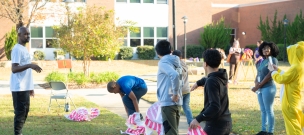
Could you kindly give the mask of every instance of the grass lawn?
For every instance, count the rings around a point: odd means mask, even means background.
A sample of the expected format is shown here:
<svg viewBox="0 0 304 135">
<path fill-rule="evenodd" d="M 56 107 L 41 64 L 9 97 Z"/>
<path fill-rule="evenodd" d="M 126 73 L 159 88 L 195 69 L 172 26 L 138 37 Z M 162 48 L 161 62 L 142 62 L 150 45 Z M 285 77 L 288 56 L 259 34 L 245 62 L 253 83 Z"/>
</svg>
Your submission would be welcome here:
<svg viewBox="0 0 304 135">
<path fill-rule="evenodd" d="M 35 97 L 31 99 L 31 103 L 29 115 L 23 129 L 23 134 L 28 135 L 82 135 L 86 134 L 95 135 L 116 135 L 120 134 L 120 130 L 125 131 L 127 127 L 125 125 L 125 119 L 105 109 L 100 107 L 93 103 L 88 101 L 81 97 L 77 97 L 77 100 L 73 100 L 78 107 L 84 106 L 87 108 L 98 108 L 100 111 L 100 115 L 96 118 L 91 121 L 87 122 L 76 122 L 68 120 L 63 116 L 66 114 L 70 114 L 65 112 L 63 107 L 61 108 L 57 108 L 55 100 L 51 102 L 53 106 L 50 112 L 46 111 L 48 110 L 49 97 L 44 95 L 35 95 Z M 11 95 L 0 95 L 0 135 L 9 135 L 13 134 L 13 129 L 14 115 L 12 103 L 12 99 Z M 72 105 L 70 109 L 75 109 Z"/>
</svg>

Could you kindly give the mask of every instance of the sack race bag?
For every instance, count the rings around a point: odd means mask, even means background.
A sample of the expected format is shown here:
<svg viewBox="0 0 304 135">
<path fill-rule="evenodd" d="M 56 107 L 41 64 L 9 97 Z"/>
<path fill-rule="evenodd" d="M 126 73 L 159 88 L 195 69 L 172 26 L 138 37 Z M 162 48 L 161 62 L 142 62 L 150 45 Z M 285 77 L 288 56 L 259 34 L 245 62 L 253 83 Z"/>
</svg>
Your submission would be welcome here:
<svg viewBox="0 0 304 135">
<path fill-rule="evenodd" d="M 156 102 L 150 107 L 149 107 L 146 113 L 146 117 L 145 124 L 146 128 L 145 135 L 151 135 L 153 132 L 153 130 L 157 132 L 158 135 L 162 135 L 164 134 L 163 129 L 164 131 L 164 128 L 162 124 L 162 120 L 161 109 L 160 102 Z"/>
<path fill-rule="evenodd" d="M 232 54 L 228 54 L 228 55 L 226 60 L 229 64 L 231 57 Z"/>
<path fill-rule="evenodd" d="M 89 111 L 88 109 L 84 107 L 79 107 L 81 108 L 78 108 L 74 110 L 69 114 L 66 114 L 65 117 L 66 118 L 73 121 L 79 121 L 77 122 L 86 121 L 90 121 L 95 118 L 100 114 L 100 111 L 96 108 L 91 108 Z"/>
<path fill-rule="evenodd" d="M 145 133 L 145 126 L 144 121 L 141 121 L 140 114 L 141 113 L 135 112 L 133 114 L 129 116 L 125 124 L 126 124 L 128 128 L 126 128 L 128 129 L 124 132 L 121 131 L 121 134 L 136 135 L 140 135 Z"/>
<path fill-rule="evenodd" d="M 188 128 L 188 131 L 187 135 L 207 135 L 207 134 L 199 125 L 196 129 L 192 129 Z"/>
</svg>

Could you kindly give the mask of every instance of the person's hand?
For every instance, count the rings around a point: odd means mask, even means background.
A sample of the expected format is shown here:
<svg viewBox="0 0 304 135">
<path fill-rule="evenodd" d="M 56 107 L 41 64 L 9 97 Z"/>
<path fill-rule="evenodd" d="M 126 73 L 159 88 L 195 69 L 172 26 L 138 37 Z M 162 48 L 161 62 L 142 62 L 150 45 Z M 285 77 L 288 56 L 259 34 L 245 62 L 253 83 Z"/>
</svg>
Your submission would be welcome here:
<svg viewBox="0 0 304 135">
<path fill-rule="evenodd" d="M 197 83 L 194 83 L 190 90 L 190 91 L 194 91 L 198 86 Z"/>
<path fill-rule="evenodd" d="M 42 70 L 42 68 L 35 64 L 30 64 L 30 68 L 34 70 L 38 73 L 40 73 Z"/>
<path fill-rule="evenodd" d="M 178 95 L 174 95 L 173 94 L 172 99 L 174 102 L 178 102 L 179 98 L 179 96 Z"/>
<path fill-rule="evenodd" d="M 254 92 L 255 92 L 259 89 L 256 87 L 254 87 L 250 89 Z"/>
<path fill-rule="evenodd" d="M 34 90 L 30 90 L 30 96 L 34 97 L 35 93 L 34 95 Z"/>
<path fill-rule="evenodd" d="M 189 129 L 195 129 L 199 126 L 199 122 L 195 119 L 193 119 L 192 122 L 191 122 L 189 127 L 191 128 Z"/>
</svg>

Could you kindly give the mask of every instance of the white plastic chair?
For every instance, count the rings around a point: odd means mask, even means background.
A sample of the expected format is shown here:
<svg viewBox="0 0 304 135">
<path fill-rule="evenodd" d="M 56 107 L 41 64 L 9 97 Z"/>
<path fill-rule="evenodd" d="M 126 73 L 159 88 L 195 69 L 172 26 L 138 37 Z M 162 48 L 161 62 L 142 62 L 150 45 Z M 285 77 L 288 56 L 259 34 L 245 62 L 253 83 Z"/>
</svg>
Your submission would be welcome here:
<svg viewBox="0 0 304 135">
<path fill-rule="evenodd" d="M 49 82 L 49 83 L 51 87 L 51 92 L 49 106 L 48 111 L 50 111 L 51 103 L 52 99 L 55 99 L 59 107 L 61 107 L 61 106 L 57 101 L 57 99 L 65 99 L 65 104 L 63 105 L 64 107 L 67 102 L 67 98 L 69 98 L 69 99 L 72 103 L 73 104 L 75 109 L 76 109 L 76 107 L 73 101 L 70 96 L 71 96 L 68 92 L 68 90 L 65 84 L 66 83 L 60 82 Z"/>
</svg>

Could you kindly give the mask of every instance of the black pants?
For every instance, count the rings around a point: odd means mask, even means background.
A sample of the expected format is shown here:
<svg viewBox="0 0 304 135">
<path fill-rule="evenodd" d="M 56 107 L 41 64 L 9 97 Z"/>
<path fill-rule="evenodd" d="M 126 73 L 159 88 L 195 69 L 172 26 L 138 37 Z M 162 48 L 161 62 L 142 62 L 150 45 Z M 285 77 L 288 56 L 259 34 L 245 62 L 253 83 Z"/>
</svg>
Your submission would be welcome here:
<svg viewBox="0 0 304 135">
<path fill-rule="evenodd" d="M 229 135 L 232 129 L 232 123 L 228 121 L 226 122 L 221 122 L 214 124 L 208 124 L 208 122 L 206 122 L 206 124 L 204 128 L 204 131 L 209 135 Z"/>
<path fill-rule="evenodd" d="M 14 111 L 15 116 L 14 117 L 14 131 L 15 135 L 19 135 L 22 134 L 22 129 L 25 122 L 27 118 L 29 110 L 30 104 L 30 91 L 23 91 L 19 92 L 12 92 L 13 101 Z"/>
</svg>

